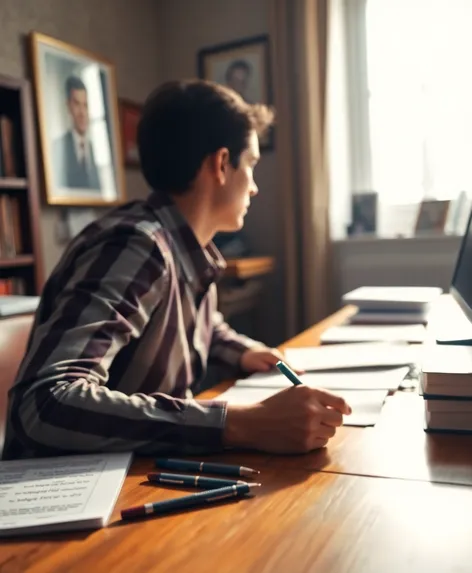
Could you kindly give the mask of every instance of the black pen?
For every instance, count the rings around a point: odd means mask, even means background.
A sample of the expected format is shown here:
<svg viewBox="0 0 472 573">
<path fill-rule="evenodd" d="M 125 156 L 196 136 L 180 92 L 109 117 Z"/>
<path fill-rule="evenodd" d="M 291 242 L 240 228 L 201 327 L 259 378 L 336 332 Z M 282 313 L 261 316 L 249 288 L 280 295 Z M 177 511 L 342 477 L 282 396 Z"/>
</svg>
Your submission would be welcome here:
<svg viewBox="0 0 472 573">
<path fill-rule="evenodd" d="M 260 471 L 250 468 L 242 466 L 223 464 L 224 463 L 201 462 L 189 460 L 166 458 L 157 458 L 155 462 L 156 467 L 184 471 L 190 471 L 205 472 L 226 475 L 252 476 L 260 473 Z"/>
<path fill-rule="evenodd" d="M 245 482 L 241 480 L 234 480 L 213 478 L 199 475 L 191 475 L 168 473 L 164 473 L 151 473 L 147 475 L 148 480 L 153 483 L 167 485 L 171 485 L 193 487 L 209 489 L 213 489 L 218 488 L 244 484 Z"/>
<path fill-rule="evenodd" d="M 127 520 L 137 519 L 153 515 L 159 515 L 181 509 L 185 509 L 193 507 L 203 506 L 208 503 L 217 502 L 226 499 L 243 496 L 248 493 L 254 488 L 260 487 L 260 483 L 243 484 L 209 490 L 190 495 L 164 501 L 146 504 L 122 510 L 121 515 L 122 519 Z"/>
</svg>

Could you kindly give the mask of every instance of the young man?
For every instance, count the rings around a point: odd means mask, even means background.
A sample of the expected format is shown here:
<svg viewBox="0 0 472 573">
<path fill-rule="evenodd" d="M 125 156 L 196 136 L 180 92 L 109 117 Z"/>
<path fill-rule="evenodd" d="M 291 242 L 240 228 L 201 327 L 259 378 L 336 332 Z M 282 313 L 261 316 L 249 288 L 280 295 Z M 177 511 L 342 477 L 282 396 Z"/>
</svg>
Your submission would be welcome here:
<svg viewBox="0 0 472 573">
<path fill-rule="evenodd" d="M 148 199 L 119 207 L 83 231 L 70 245 L 45 286 L 26 354 L 10 396 L 9 415 L 4 458 L 84 452 L 132 450 L 142 454 L 215 452 L 226 447 L 244 447 L 276 452 L 305 452 L 325 445 L 350 409 L 340 397 L 303 386 L 290 388 L 260 403 L 248 406 L 226 406 L 223 402 L 194 400 L 191 391 L 212 360 L 225 366 L 228 377 L 271 369 L 280 357 L 278 352 L 232 331 L 217 312 L 215 282 L 225 264 L 210 240 L 217 232 L 241 229 L 250 201 L 258 192 L 252 173 L 259 158 L 258 136 L 273 120 L 267 107 L 250 105 L 229 88 L 202 81 L 170 82 L 148 97 L 137 134 L 143 173 L 153 191 Z"/>
</svg>

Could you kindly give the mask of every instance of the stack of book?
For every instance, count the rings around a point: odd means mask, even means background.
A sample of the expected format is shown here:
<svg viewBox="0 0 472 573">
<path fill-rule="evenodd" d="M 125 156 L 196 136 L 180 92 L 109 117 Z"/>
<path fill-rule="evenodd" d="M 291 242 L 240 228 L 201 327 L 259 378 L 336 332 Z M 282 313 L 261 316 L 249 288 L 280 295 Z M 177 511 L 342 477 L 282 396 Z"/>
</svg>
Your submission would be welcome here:
<svg viewBox="0 0 472 573">
<path fill-rule="evenodd" d="M 431 344 L 425 347 L 421 372 L 421 387 L 424 400 L 425 416 L 425 429 L 432 431 L 472 432 L 472 347 L 468 346 L 440 345 Z"/>
<path fill-rule="evenodd" d="M 379 287 L 363 286 L 343 295 L 342 299 L 343 303 L 357 306 L 358 311 L 349 321 L 354 324 L 425 324 L 428 320 L 428 316 L 433 304 L 442 293 L 442 289 L 437 287 Z"/>
</svg>

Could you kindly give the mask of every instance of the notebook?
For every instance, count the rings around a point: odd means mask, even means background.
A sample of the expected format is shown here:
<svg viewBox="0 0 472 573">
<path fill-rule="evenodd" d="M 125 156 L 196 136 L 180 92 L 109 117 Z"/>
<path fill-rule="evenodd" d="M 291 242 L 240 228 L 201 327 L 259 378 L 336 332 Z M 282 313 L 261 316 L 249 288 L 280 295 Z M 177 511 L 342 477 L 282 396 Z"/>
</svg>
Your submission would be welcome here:
<svg viewBox="0 0 472 573">
<path fill-rule="evenodd" d="M 87 529 L 95 529 L 103 527 L 108 523 L 132 459 L 132 453 L 113 453 L 111 454 L 97 454 L 5 461 L 0 462 L 0 537 L 5 536 L 21 535 Z"/>
<path fill-rule="evenodd" d="M 388 392 L 385 390 L 338 390 L 334 393 L 343 397 L 352 408 L 352 413 L 348 416 L 344 416 L 344 425 L 365 427 L 375 425 L 380 415 L 382 407 Z M 281 390 L 281 388 L 243 387 L 236 385 L 214 399 L 225 401 L 229 404 L 252 404 L 268 398 Z"/>
</svg>

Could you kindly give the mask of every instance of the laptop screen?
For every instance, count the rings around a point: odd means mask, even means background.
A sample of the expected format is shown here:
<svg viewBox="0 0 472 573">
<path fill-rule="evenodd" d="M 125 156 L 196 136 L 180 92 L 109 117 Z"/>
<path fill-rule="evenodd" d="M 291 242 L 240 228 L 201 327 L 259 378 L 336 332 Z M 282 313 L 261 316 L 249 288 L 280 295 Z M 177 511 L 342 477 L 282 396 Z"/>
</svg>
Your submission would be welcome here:
<svg viewBox="0 0 472 573">
<path fill-rule="evenodd" d="M 462 242 L 455 268 L 450 291 L 470 320 L 472 320 L 472 212 L 471 212 L 466 230 Z"/>
</svg>

